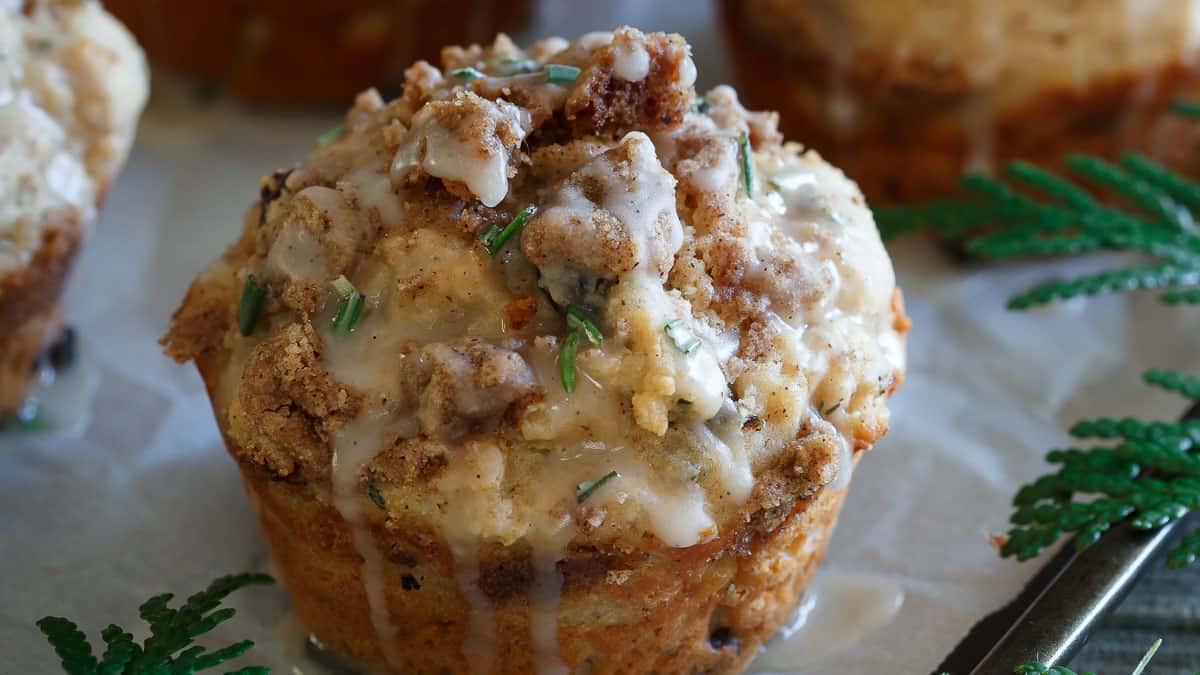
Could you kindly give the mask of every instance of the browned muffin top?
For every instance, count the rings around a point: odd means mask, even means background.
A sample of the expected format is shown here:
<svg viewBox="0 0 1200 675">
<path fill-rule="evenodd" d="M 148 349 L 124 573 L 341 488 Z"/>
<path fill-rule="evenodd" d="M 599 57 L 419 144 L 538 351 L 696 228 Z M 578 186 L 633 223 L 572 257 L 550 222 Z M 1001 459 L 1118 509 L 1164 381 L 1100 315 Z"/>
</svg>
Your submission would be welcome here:
<svg viewBox="0 0 1200 675">
<path fill-rule="evenodd" d="M 263 179 L 261 201 L 249 211 L 242 239 L 196 281 L 164 341 L 172 357 L 199 362 L 232 449 L 242 462 L 330 496 L 348 520 L 381 508 L 392 522 L 455 542 L 610 543 L 685 546 L 707 541 L 759 513 L 849 475 L 851 450 L 866 447 L 887 430 L 886 399 L 902 374 L 904 321 L 890 264 L 856 186 L 814 154 L 781 140 L 773 113 L 747 113 L 728 86 L 696 98 L 690 48 L 679 36 L 622 28 L 567 41 L 548 39 L 522 51 L 502 35 L 489 47 L 447 48 L 440 69 L 422 61 L 408 69 L 404 97 L 386 104 L 373 90 L 360 95 L 339 134 L 298 167 Z"/>
</svg>

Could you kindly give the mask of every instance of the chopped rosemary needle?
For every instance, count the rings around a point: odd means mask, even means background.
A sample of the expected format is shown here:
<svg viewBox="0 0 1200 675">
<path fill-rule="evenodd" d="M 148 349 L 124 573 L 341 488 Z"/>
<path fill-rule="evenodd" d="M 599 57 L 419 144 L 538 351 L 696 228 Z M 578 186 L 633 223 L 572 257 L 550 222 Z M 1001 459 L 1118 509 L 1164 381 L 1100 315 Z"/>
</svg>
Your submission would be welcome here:
<svg viewBox="0 0 1200 675">
<path fill-rule="evenodd" d="M 749 140 L 748 132 L 743 131 L 739 138 L 739 149 L 742 169 L 743 179 L 748 197 L 753 198 L 754 194 L 753 183 L 754 185 L 753 166 L 752 164 L 753 160 L 752 152 Z"/>
<path fill-rule="evenodd" d="M 480 78 L 487 77 L 484 73 L 472 67 L 465 67 L 451 71 L 450 76 L 461 81 L 468 83 Z"/>
<path fill-rule="evenodd" d="M 330 283 L 341 298 L 332 322 L 335 331 L 346 334 L 354 332 L 364 304 L 365 298 L 343 274 Z"/>
<path fill-rule="evenodd" d="M 580 68 L 572 66 L 556 64 L 547 64 L 544 68 L 548 83 L 563 85 L 569 85 L 575 83 L 581 72 Z"/>
<path fill-rule="evenodd" d="M 266 288 L 258 283 L 252 275 L 247 277 L 243 290 L 238 309 L 238 325 L 242 336 L 250 336 L 253 332 L 265 300 Z"/>
<path fill-rule="evenodd" d="M 581 332 L 588 340 L 591 344 L 600 344 L 603 338 L 602 334 L 594 322 L 589 319 L 580 308 L 574 305 L 569 305 L 567 309 L 567 324 L 570 329 L 575 332 Z"/>
<path fill-rule="evenodd" d="M 783 191 L 792 191 L 806 185 L 811 185 L 815 184 L 815 175 L 809 171 L 796 169 L 782 171 L 774 175 L 770 180 L 770 184 L 778 190 Z"/>
<path fill-rule="evenodd" d="M 379 490 L 375 480 L 368 481 L 367 489 L 368 495 L 372 502 L 380 509 L 386 510 L 386 502 Z"/>
<path fill-rule="evenodd" d="M 823 411 L 823 415 L 827 417 L 835 412 L 840 408 L 842 404 L 842 400 L 840 400 L 827 409 Z"/>
<path fill-rule="evenodd" d="M 324 146 L 336 140 L 344 131 L 344 123 L 339 122 L 321 134 L 317 140 L 318 147 Z"/>
<path fill-rule="evenodd" d="M 671 339 L 674 345 L 677 349 L 685 354 L 690 354 L 696 351 L 702 344 L 700 339 L 693 334 L 682 319 L 675 319 L 668 322 L 664 327 L 664 331 Z"/>
<path fill-rule="evenodd" d="M 572 331 L 566 336 L 560 349 L 557 358 L 560 377 L 564 389 L 567 393 L 571 393 L 575 390 L 576 382 L 575 360 L 578 349 L 579 331 Z"/>
<path fill-rule="evenodd" d="M 509 57 L 505 57 L 494 62 L 493 67 L 497 72 L 498 75 L 507 76 L 535 73 L 538 69 L 537 63 L 531 59 L 520 59 Z"/>
<path fill-rule="evenodd" d="M 577 503 L 582 503 L 609 481 L 619 477 L 619 473 L 614 470 L 594 481 L 587 481 L 580 483 L 577 487 Z"/>
<path fill-rule="evenodd" d="M 339 295 L 344 298 L 349 296 L 355 292 L 356 290 L 352 283 L 343 275 L 341 275 L 332 282 L 332 285 Z"/>
<path fill-rule="evenodd" d="M 341 298 L 336 312 L 332 320 L 332 325 L 335 331 L 344 334 L 348 334 L 354 332 L 365 302 L 365 298 L 362 293 L 354 289 L 350 294 Z"/>
<path fill-rule="evenodd" d="M 491 225 L 479 236 L 479 240 L 488 251 L 490 255 L 496 255 L 503 248 L 507 241 L 523 227 L 528 219 L 538 212 L 536 206 L 531 204 L 516 215 L 512 221 L 502 228 L 497 225 Z"/>
</svg>

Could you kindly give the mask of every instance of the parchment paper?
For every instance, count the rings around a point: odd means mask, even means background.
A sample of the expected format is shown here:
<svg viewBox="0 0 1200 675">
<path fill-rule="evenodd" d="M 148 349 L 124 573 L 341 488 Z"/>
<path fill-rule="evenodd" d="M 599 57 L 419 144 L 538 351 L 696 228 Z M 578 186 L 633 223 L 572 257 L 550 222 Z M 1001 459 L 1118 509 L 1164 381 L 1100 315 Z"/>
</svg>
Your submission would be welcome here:
<svg viewBox="0 0 1200 675">
<path fill-rule="evenodd" d="M 194 274 L 237 236 L 242 211 L 256 196 L 259 176 L 301 158 L 339 114 L 248 111 L 226 101 L 204 104 L 161 87 L 144 121 L 131 162 L 114 188 L 68 292 L 71 320 L 80 330 L 81 360 L 74 378 L 98 392 L 46 433 L 3 433 L 0 442 L 0 673 L 56 673 L 55 660 L 32 623 L 46 613 L 74 617 L 94 638 L 109 621 L 137 627 L 136 606 L 145 598 L 168 589 L 185 596 L 221 573 L 266 568 L 264 547 L 234 465 L 225 455 L 200 378 L 162 357 L 156 342 Z M 1152 297 L 1108 298 L 1022 314 L 1003 310 L 1007 296 L 1049 276 L 1093 268 L 1094 262 L 969 268 L 952 263 L 916 238 L 891 248 L 914 322 L 909 377 L 895 401 L 892 433 L 861 462 L 823 573 L 864 576 L 901 587 L 905 599 L 894 621 L 804 672 L 915 673 L 931 671 L 974 621 L 1012 597 L 1039 564 L 999 560 L 984 535 L 1004 530 L 1014 487 L 1043 471 L 1042 453 L 1068 441 L 1062 429 L 1081 416 L 1138 414 L 1172 419 L 1183 409 L 1178 401 L 1140 386 L 1140 371 L 1150 366 L 1200 370 L 1196 313 L 1161 307 Z M 727 74 L 707 3 L 547 3 L 529 34 L 575 33 L 628 21 L 649 29 L 676 29 L 692 40 L 704 87 L 724 80 Z M 251 660 L 290 674 L 295 646 L 278 639 L 288 618 L 288 601 L 280 589 L 252 589 L 234 597 L 240 615 L 215 632 L 211 644 L 250 637 L 259 643 Z"/>
</svg>

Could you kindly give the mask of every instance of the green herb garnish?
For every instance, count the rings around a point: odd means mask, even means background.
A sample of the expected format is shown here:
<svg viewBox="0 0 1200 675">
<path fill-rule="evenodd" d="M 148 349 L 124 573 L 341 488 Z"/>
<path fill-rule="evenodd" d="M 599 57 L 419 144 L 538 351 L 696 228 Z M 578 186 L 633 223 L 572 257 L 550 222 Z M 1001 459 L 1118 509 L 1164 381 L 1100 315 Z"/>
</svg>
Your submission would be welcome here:
<svg viewBox="0 0 1200 675">
<path fill-rule="evenodd" d="M 575 359 L 578 349 L 580 331 L 571 331 L 564 339 L 559 351 L 557 359 L 560 378 L 565 391 L 572 394 L 575 389 L 576 379 Z"/>
<path fill-rule="evenodd" d="M 614 470 L 594 481 L 580 483 L 577 487 L 577 503 L 582 503 L 609 481 L 619 477 L 619 473 Z"/>
<path fill-rule="evenodd" d="M 356 291 L 355 288 L 345 275 L 339 275 L 331 284 L 337 293 L 343 298 L 348 297 Z"/>
<path fill-rule="evenodd" d="M 332 320 L 332 325 L 335 332 L 346 334 L 354 332 L 362 311 L 365 299 L 361 293 L 355 291 L 350 295 L 340 299 L 336 312 Z"/>
<path fill-rule="evenodd" d="M 746 191 L 748 197 L 753 198 L 754 194 L 753 158 L 751 146 L 749 140 L 748 132 L 743 131 L 739 138 L 739 150 L 744 184 Z"/>
<path fill-rule="evenodd" d="M 698 96 L 692 104 L 690 110 L 695 113 L 702 114 L 706 114 L 710 107 L 710 103 L 705 96 Z"/>
<path fill-rule="evenodd" d="M 603 336 L 601 332 L 592 320 L 587 317 L 581 309 L 574 305 L 569 305 L 566 311 L 568 328 L 574 331 L 582 333 L 591 344 L 599 344 L 603 341 Z"/>
<path fill-rule="evenodd" d="M 823 415 L 827 417 L 837 411 L 841 406 L 843 401 L 840 400 L 824 411 Z"/>
<path fill-rule="evenodd" d="M 368 496 L 375 505 L 382 510 L 386 510 L 386 501 L 379 490 L 378 486 L 374 480 L 368 481 L 367 490 Z"/>
<path fill-rule="evenodd" d="M 664 331 L 672 341 L 676 349 L 686 354 L 690 354 L 696 351 L 702 344 L 701 340 L 693 334 L 682 319 L 673 319 L 665 324 Z"/>
<path fill-rule="evenodd" d="M 65 673 L 72 675 L 185 675 L 212 668 L 243 655 L 255 645 L 252 641 L 244 640 L 214 651 L 193 644 L 193 640 L 236 615 L 233 608 L 218 608 L 228 595 L 245 586 L 273 584 L 273 578 L 262 574 L 243 574 L 218 578 L 205 590 L 190 596 L 178 610 L 168 607 L 173 594 L 162 594 L 149 599 L 139 609 L 139 615 L 149 625 L 150 635 L 139 646 L 131 633 L 116 625 L 109 625 L 100 634 L 107 648 L 98 660 L 88 639 L 75 623 L 65 618 L 49 616 L 42 618 L 36 624 L 55 650 Z M 263 667 L 245 667 L 228 675 L 266 675 L 270 670 Z"/>
<path fill-rule="evenodd" d="M 344 131 L 344 123 L 339 122 L 324 132 L 318 137 L 317 142 L 318 147 L 324 146 L 336 140 Z"/>
<path fill-rule="evenodd" d="M 599 345 L 603 339 L 602 333 L 593 321 L 578 307 L 574 305 L 568 305 L 566 312 L 566 320 L 568 327 L 568 334 L 564 339 L 558 355 L 558 364 L 560 376 L 564 389 L 567 393 L 571 393 L 575 390 L 576 380 L 575 360 L 581 337 L 594 345 Z"/>
<path fill-rule="evenodd" d="M 529 218 L 536 214 L 537 210 L 536 206 L 531 204 L 521 211 L 503 228 L 494 224 L 488 227 L 478 238 L 491 255 L 495 257 L 511 237 L 522 229 Z"/>
<path fill-rule="evenodd" d="M 548 83 L 563 85 L 569 85 L 574 83 L 580 75 L 581 71 L 578 67 L 555 64 L 547 64 L 544 68 Z"/>
<path fill-rule="evenodd" d="M 251 274 L 246 280 L 238 309 L 238 325 L 242 336 L 248 336 L 252 334 L 263 306 L 266 293 L 266 287 L 259 284 Z"/>
<path fill-rule="evenodd" d="M 476 79 L 487 77 L 484 73 L 472 67 L 464 67 L 451 71 L 450 76 L 461 81 L 468 84 Z"/>
<path fill-rule="evenodd" d="M 334 330 L 343 334 L 348 334 L 354 332 L 365 302 L 365 298 L 343 274 L 330 283 L 341 297 L 335 314 L 332 320 Z"/>
<path fill-rule="evenodd" d="M 494 61 L 493 68 L 501 76 L 510 76 L 534 73 L 538 71 L 538 65 L 533 59 L 520 59 L 509 57 L 505 57 Z"/>
</svg>

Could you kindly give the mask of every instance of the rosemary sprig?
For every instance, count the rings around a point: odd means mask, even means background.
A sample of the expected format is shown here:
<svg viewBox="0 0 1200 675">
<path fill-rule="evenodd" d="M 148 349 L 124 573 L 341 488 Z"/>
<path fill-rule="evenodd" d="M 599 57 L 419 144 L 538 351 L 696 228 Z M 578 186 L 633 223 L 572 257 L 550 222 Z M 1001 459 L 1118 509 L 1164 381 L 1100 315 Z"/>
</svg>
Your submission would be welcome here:
<svg viewBox="0 0 1200 675">
<path fill-rule="evenodd" d="M 239 303 L 237 316 L 239 329 L 243 336 L 248 336 L 252 334 L 264 304 L 266 292 L 266 287 L 258 283 L 252 274 L 247 277 Z"/>
<path fill-rule="evenodd" d="M 75 623 L 65 618 L 49 616 L 38 621 L 37 625 L 56 652 L 66 675 L 188 675 L 212 668 L 243 655 L 253 647 L 253 642 L 244 640 L 214 651 L 193 644 L 194 640 L 234 616 L 234 608 L 219 608 L 225 597 L 245 586 L 272 584 L 274 579 L 264 574 L 241 574 L 217 578 L 205 590 L 190 596 L 178 610 L 167 606 L 173 596 L 169 593 L 152 597 L 139 607 L 139 615 L 149 626 L 151 635 L 138 645 L 131 633 L 116 625 L 109 625 L 100 633 L 107 650 L 97 659 L 88 639 Z M 266 675 L 270 670 L 263 667 L 246 667 L 225 675 Z"/>
<path fill-rule="evenodd" d="M 691 354 L 697 350 L 702 344 L 701 340 L 694 335 L 683 319 L 674 319 L 664 324 L 664 331 L 670 339 L 677 350 L 685 354 Z"/>
<path fill-rule="evenodd" d="M 497 224 L 491 225 L 480 234 L 478 239 L 493 257 L 497 255 L 511 237 L 520 231 L 531 217 L 537 213 L 536 205 L 530 204 L 513 218 L 506 226 L 502 227 Z"/>
<path fill-rule="evenodd" d="M 566 86 L 574 84 L 581 73 L 580 68 L 572 66 L 556 64 L 547 64 L 544 68 L 548 83 Z"/>
<path fill-rule="evenodd" d="M 485 77 L 487 76 L 480 71 L 472 67 L 466 67 L 457 69 L 450 72 L 451 77 L 468 84 L 474 80 Z"/>
<path fill-rule="evenodd" d="M 754 198 L 754 190 L 753 155 L 748 133 L 743 131 L 739 137 L 738 144 L 744 186 L 748 197 Z"/>
<path fill-rule="evenodd" d="M 560 379 L 566 392 L 572 394 L 576 385 L 576 371 L 575 362 L 580 340 L 585 338 L 591 345 L 599 345 L 603 339 L 603 335 L 597 326 L 585 313 L 582 309 L 574 305 L 568 305 L 566 312 L 566 320 L 569 332 L 563 341 L 557 357 Z"/>
<path fill-rule="evenodd" d="M 334 141 L 345 131 L 344 122 L 339 122 L 328 129 L 319 136 L 317 140 L 318 147 L 322 147 Z"/>
<path fill-rule="evenodd" d="M 365 296 L 355 288 L 351 282 L 343 275 L 333 281 L 332 285 L 339 295 L 340 299 L 332 321 L 334 331 L 343 334 L 350 334 L 356 330 L 356 326 L 365 305 Z"/>
<path fill-rule="evenodd" d="M 613 470 L 594 481 L 587 481 L 580 483 L 577 487 L 577 503 L 582 503 L 609 481 L 619 477 L 619 473 Z"/>
</svg>

